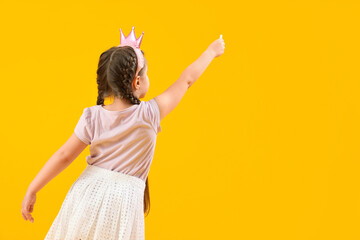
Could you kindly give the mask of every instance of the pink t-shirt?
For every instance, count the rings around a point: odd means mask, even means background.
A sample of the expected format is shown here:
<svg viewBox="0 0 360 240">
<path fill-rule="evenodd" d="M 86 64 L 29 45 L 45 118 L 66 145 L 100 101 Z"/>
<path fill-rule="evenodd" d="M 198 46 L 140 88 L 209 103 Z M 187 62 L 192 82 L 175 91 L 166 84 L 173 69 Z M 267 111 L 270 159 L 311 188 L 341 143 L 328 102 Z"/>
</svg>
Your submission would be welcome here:
<svg viewBox="0 0 360 240">
<path fill-rule="evenodd" d="M 107 110 L 100 105 L 96 105 L 85 108 L 74 130 L 77 137 L 85 143 L 90 145 L 90 155 L 86 157 L 87 163 L 111 170 L 138 177 L 145 181 L 149 172 L 155 149 L 157 133 L 161 132 L 160 119 L 160 112 L 156 101 L 154 98 L 148 101 L 143 101 L 139 104 L 135 104 L 123 110 L 117 111 L 113 111 Z"/>
</svg>

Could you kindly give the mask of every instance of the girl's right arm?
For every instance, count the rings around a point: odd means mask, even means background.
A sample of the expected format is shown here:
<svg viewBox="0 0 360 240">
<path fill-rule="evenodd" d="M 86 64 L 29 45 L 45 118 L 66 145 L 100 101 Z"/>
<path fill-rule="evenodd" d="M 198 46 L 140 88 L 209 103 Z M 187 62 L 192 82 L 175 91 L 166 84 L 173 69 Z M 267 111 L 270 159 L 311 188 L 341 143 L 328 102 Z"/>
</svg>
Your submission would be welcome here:
<svg viewBox="0 0 360 240">
<path fill-rule="evenodd" d="M 31 214 L 36 197 L 36 193 L 42 188 L 51 180 L 71 164 L 76 157 L 88 146 L 82 141 L 73 133 L 63 146 L 55 152 L 45 164 L 33 180 L 29 186 L 26 193 L 23 201 L 21 210 L 23 218 L 27 220 L 33 221 Z"/>
<path fill-rule="evenodd" d="M 204 51 L 200 57 L 183 71 L 178 80 L 174 83 L 160 95 L 154 97 L 158 105 L 160 112 L 160 120 L 161 120 L 176 107 L 187 91 L 194 82 L 198 79 L 215 57 L 221 56 L 224 52 L 225 44 L 223 39 L 219 38 L 212 42 L 209 47 Z"/>
<path fill-rule="evenodd" d="M 73 133 L 70 137 L 50 158 L 45 164 L 34 179 L 29 186 L 28 191 L 36 193 L 42 188 L 51 180 L 71 164 L 73 160 L 75 160 L 78 155 L 88 146 L 83 142 Z"/>
</svg>

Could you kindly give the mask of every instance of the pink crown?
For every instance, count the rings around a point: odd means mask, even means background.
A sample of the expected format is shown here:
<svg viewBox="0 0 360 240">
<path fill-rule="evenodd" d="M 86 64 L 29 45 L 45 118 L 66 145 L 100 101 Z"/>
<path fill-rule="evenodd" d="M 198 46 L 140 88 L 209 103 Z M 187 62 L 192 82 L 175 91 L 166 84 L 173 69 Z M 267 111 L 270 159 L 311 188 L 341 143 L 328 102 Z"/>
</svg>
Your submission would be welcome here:
<svg viewBox="0 0 360 240">
<path fill-rule="evenodd" d="M 127 37 L 125 39 L 125 36 L 120 27 L 121 36 L 120 43 L 118 46 L 118 47 L 125 46 L 131 46 L 134 50 L 137 56 L 138 61 L 138 65 L 136 73 L 136 76 L 140 70 L 140 69 L 144 67 L 144 59 L 142 53 L 140 49 L 140 45 L 143 37 L 144 31 L 139 38 L 136 38 L 136 36 L 134 30 L 135 27 L 133 26 L 131 31 Z"/>
<path fill-rule="evenodd" d="M 123 46 L 127 45 L 132 46 L 138 48 L 140 48 L 141 42 L 144 34 L 144 30 L 142 33 L 140 37 L 138 38 L 137 39 L 134 30 L 135 27 L 133 26 L 131 31 L 125 39 L 125 36 L 123 32 L 122 31 L 120 27 L 121 36 L 120 43 L 121 44 L 118 46 Z"/>
</svg>

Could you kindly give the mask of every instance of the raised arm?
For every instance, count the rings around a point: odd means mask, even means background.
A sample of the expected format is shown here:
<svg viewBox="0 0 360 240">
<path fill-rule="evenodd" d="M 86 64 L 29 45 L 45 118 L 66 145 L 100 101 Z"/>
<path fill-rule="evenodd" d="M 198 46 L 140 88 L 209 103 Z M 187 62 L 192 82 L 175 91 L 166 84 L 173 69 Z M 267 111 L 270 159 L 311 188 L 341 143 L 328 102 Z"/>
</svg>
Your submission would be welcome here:
<svg viewBox="0 0 360 240">
<path fill-rule="evenodd" d="M 175 108 L 183 97 L 188 89 L 190 88 L 201 75 L 212 61 L 215 58 L 223 54 L 224 52 L 225 44 L 223 39 L 219 38 L 212 42 L 206 50 L 201 55 L 198 59 L 185 69 L 177 80 L 168 88 L 162 93 L 158 96 L 154 97 L 159 107 L 160 113 L 160 121 Z"/>
</svg>

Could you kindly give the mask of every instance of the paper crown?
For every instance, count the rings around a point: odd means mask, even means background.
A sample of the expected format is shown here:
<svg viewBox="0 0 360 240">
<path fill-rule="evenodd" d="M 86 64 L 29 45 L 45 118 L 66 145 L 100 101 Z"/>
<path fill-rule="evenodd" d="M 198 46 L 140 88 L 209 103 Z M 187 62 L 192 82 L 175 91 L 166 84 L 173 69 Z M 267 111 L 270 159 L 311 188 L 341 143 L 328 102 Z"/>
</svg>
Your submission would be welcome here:
<svg viewBox="0 0 360 240">
<path fill-rule="evenodd" d="M 138 38 L 137 39 L 135 33 L 134 29 L 135 27 L 133 26 L 131 31 L 126 38 L 124 34 L 121 29 L 120 27 L 121 37 L 120 42 L 121 40 L 121 42 L 119 46 L 123 46 L 127 45 L 132 46 L 138 48 L 140 48 L 141 43 L 143 38 L 144 32 L 144 30 L 142 33 L 140 37 Z"/>
<path fill-rule="evenodd" d="M 120 32 L 121 34 L 119 47 L 124 46 L 132 46 L 135 51 L 137 56 L 138 62 L 138 66 L 136 76 L 139 71 L 144 65 L 144 61 L 143 56 L 141 52 L 140 47 L 143 38 L 144 32 L 144 30 L 142 33 L 140 37 L 138 38 L 137 39 L 134 30 L 135 27 L 133 26 L 131 31 L 126 38 L 124 34 L 121 29 L 120 27 Z"/>
</svg>

